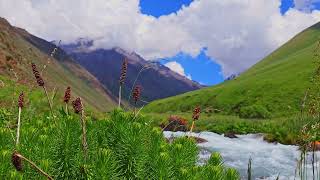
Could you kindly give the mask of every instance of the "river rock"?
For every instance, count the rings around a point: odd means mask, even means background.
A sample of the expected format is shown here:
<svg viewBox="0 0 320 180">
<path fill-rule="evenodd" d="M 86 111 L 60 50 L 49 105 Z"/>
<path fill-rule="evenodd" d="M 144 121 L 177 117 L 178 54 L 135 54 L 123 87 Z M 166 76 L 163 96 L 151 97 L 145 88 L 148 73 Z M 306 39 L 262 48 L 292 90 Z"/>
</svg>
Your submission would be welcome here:
<svg viewBox="0 0 320 180">
<path fill-rule="evenodd" d="M 198 144 L 209 142 L 207 140 L 199 137 L 189 136 L 185 136 L 189 138 L 193 138 L 196 142 Z M 166 138 L 166 139 L 168 143 L 172 143 L 177 137 L 174 137 L 173 136 Z"/>
<path fill-rule="evenodd" d="M 207 140 L 199 137 L 191 137 L 194 138 L 197 144 L 198 144 L 209 142 Z"/>
<path fill-rule="evenodd" d="M 224 134 L 224 137 L 233 138 L 238 138 L 234 132 L 228 132 Z"/>
</svg>

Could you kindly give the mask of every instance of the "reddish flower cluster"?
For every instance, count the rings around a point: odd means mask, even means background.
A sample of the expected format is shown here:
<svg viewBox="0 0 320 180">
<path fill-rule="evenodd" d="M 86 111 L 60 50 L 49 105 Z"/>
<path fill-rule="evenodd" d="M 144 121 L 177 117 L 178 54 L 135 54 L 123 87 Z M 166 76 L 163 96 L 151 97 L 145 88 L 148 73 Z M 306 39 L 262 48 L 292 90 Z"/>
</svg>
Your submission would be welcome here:
<svg viewBox="0 0 320 180">
<path fill-rule="evenodd" d="M 31 64 L 33 73 L 39 86 L 44 86 L 44 82 L 38 70 L 37 71 L 37 66 L 33 63 Z"/>
<path fill-rule="evenodd" d="M 139 100 L 141 95 L 141 87 L 140 86 L 136 86 L 134 89 L 132 96 L 135 102 L 136 105 Z"/>
<path fill-rule="evenodd" d="M 21 94 L 19 96 L 18 103 L 18 107 L 23 108 L 24 104 L 24 94 L 22 91 Z"/>
<path fill-rule="evenodd" d="M 83 109 L 82 104 L 81 98 L 78 97 L 77 99 L 72 102 L 73 108 L 74 108 L 74 112 L 78 114 L 82 112 Z"/>
<path fill-rule="evenodd" d="M 196 107 L 193 112 L 193 117 L 192 115 L 193 120 L 198 120 L 200 116 L 201 110 L 201 108 L 200 107 Z"/>
<path fill-rule="evenodd" d="M 123 84 L 126 78 L 127 70 L 128 66 L 128 62 L 127 59 L 125 59 L 122 64 L 121 71 L 120 79 L 119 80 L 120 85 L 124 85 Z"/>
<path fill-rule="evenodd" d="M 71 89 L 72 88 L 68 87 L 67 88 L 65 91 L 64 97 L 64 101 L 65 103 L 69 103 L 69 102 L 71 98 Z"/>
<path fill-rule="evenodd" d="M 23 167 L 22 164 L 22 160 L 19 155 L 20 155 L 17 151 L 13 151 L 15 152 L 12 154 L 11 160 L 13 165 L 16 169 L 18 171 L 22 171 Z"/>
</svg>

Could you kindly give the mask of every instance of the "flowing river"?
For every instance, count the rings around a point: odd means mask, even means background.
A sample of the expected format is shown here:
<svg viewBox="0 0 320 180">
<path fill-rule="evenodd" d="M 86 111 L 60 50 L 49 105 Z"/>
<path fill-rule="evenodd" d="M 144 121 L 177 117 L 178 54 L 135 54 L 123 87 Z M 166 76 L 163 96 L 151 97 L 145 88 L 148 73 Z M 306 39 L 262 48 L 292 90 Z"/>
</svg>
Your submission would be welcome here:
<svg viewBox="0 0 320 180">
<path fill-rule="evenodd" d="M 228 138 L 218 134 L 210 132 L 202 132 L 200 133 L 192 133 L 192 136 L 203 138 L 209 142 L 199 144 L 201 150 L 200 155 L 200 163 L 203 162 L 210 157 L 211 152 L 219 152 L 222 156 L 224 161 L 224 165 L 237 169 L 240 173 L 242 178 L 246 180 L 247 174 L 247 168 L 250 157 L 252 158 L 252 173 L 253 179 L 267 179 L 274 180 L 279 176 L 280 180 L 300 179 L 297 176 L 295 179 L 295 173 L 298 161 L 300 156 L 300 152 L 297 146 L 277 144 L 265 142 L 262 136 L 257 134 L 240 135 L 234 139 Z M 163 133 L 167 138 L 185 136 L 186 132 L 171 132 L 167 131 Z M 312 179 L 311 153 L 308 157 L 308 179 Z M 316 157 L 320 157 L 320 153 L 316 152 Z M 319 161 L 315 164 L 320 167 Z"/>
</svg>

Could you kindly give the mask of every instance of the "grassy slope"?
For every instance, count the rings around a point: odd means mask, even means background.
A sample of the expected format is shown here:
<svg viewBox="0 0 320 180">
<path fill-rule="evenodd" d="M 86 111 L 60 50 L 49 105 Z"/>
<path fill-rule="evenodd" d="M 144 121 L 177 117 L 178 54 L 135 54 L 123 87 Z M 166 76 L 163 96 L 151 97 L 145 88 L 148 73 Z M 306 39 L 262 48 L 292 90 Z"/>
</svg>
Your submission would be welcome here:
<svg viewBox="0 0 320 180">
<path fill-rule="evenodd" d="M 320 34 L 320 24 L 316 24 L 299 34 L 277 50 L 258 63 L 234 80 L 229 81 L 216 86 L 207 88 L 177 96 L 153 102 L 147 106 L 144 110 L 146 112 L 160 113 L 173 111 L 174 112 L 190 112 L 195 106 L 200 105 L 205 109 L 219 109 L 225 114 L 238 114 L 242 108 L 253 105 L 259 105 L 265 107 L 272 115 L 272 117 L 280 117 L 286 115 L 292 115 L 298 111 L 304 92 L 308 88 L 310 78 L 315 69 L 313 56 Z"/>
<path fill-rule="evenodd" d="M 79 96 L 83 98 L 88 106 L 94 109 L 102 111 L 107 111 L 111 110 L 115 103 L 106 93 L 103 88 L 93 76 L 81 67 L 71 61 L 60 62 L 53 58 L 49 59 L 49 65 L 48 62 L 48 56 L 29 43 L 16 32 L 14 27 L 11 26 L 1 19 L 0 26 L 0 79 L 3 83 L 0 82 L 0 95 L 1 99 L 0 106 L 6 106 L 11 103 L 12 95 L 23 89 L 28 92 L 27 96 L 32 96 L 31 100 L 46 101 L 40 93 L 41 90 L 35 83 L 30 64 L 32 62 L 36 63 L 40 71 L 47 63 L 47 67 L 44 71 L 43 75 L 46 83 L 51 94 L 55 88 L 57 93 L 56 100 L 61 102 L 64 90 L 67 86 L 71 86 L 73 92 L 73 96 Z M 18 84 L 15 89 L 14 84 Z M 13 74 L 16 73 L 17 77 Z"/>
</svg>

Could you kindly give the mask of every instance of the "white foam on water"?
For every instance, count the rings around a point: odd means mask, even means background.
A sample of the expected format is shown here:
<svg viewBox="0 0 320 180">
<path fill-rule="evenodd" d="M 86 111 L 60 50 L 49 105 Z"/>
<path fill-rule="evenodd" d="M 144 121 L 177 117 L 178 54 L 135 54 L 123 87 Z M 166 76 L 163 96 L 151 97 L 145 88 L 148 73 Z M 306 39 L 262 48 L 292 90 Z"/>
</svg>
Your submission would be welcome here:
<svg viewBox="0 0 320 180">
<path fill-rule="evenodd" d="M 201 151 L 200 156 L 200 163 L 209 158 L 211 152 L 218 152 L 222 155 L 225 166 L 236 168 L 240 173 L 244 180 L 247 175 L 247 168 L 249 159 L 252 158 L 252 173 L 254 179 L 269 179 L 275 180 L 280 173 L 279 179 L 283 180 L 294 179 L 296 169 L 300 156 L 300 152 L 297 146 L 271 143 L 265 142 L 262 136 L 258 134 L 238 135 L 238 138 L 233 139 L 225 137 L 222 135 L 210 132 L 203 132 L 199 133 L 192 133 L 192 136 L 199 137 L 207 140 L 208 142 L 200 144 L 199 145 L 202 149 L 206 149 L 208 151 Z M 167 131 L 163 133 L 165 137 L 176 137 L 185 136 L 186 132 L 171 132 Z M 312 178 L 312 164 L 310 159 L 308 162 L 308 177 Z M 316 156 L 320 158 L 320 153 L 317 151 Z M 320 167 L 319 160 L 316 164 Z M 297 176 L 296 179 L 300 179 Z"/>
</svg>

